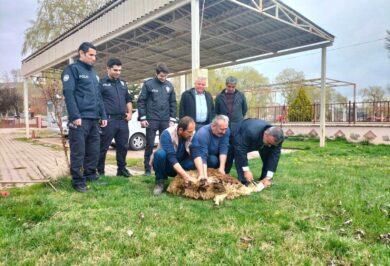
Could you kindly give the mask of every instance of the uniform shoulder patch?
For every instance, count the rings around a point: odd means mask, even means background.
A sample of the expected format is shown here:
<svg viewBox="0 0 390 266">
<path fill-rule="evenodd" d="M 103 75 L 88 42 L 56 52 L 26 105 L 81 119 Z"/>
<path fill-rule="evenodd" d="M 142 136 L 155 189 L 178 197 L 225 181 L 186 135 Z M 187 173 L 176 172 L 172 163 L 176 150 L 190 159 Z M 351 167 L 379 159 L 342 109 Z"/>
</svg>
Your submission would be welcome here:
<svg viewBox="0 0 390 266">
<path fill-rule="evenodd" d="M 63 81 L 66 82 L 69 80 L 69 75 L 67 74 L 66 73 L 63 77 Z"/>
</svg>

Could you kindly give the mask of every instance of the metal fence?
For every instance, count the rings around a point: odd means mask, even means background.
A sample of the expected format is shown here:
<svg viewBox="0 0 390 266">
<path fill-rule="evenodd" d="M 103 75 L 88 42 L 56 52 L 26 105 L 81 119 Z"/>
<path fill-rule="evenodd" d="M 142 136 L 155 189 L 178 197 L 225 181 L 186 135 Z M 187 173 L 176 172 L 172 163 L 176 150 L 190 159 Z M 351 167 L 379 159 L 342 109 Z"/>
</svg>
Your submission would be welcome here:
<svg viewBox="0 0 390 266">
<path fill-rule="evenodd" d="M 390 101 L 381 101 L 379 102 L 360 102 L 334 103 L 326 104 L 326 122 L 341 123 L 351 123 L 370 122 L 381 123 L 390 122 Z M 291 107 L 287 105 L 260 107 L 254 107 L 249 109 L 247 117 L 258 118 L 274 123 L 279 122 L 279 123 L 300 122 L 319 123 L 320 115 L 320 104 L 314 104 L 303 108 L 300 115 L 300 110 L 295 109 L 295 115 L 291 116 Z"/>
</svg>

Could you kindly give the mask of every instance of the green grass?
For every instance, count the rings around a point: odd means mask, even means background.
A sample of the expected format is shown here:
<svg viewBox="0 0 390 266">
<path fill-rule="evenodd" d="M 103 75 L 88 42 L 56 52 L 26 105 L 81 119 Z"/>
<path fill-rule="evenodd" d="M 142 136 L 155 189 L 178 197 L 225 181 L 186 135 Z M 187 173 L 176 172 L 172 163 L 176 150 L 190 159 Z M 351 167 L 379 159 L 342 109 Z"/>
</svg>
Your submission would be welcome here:
<svg viewBox="0 0 390 266">
<path fill-rule="evenodd" d="M 220 206 L 214 206 L 212 201 L 197 201 L 164 194 L 161 198 L 150 195 L 154 184 L 153 177 L 138 176 L 129 180 L 117 177 L 106 177 L 90 185 L 90 190 L 86 195 L 73 192 L 67 179 L 62 179 L 56 184 L 57 192 L 43 185 L 11 190 L 11 197 L 0 199 L 0 255 L 2 263 L 9 265 L 18 264 L 146 264 L 197 264 L 234 264 L 325 265 L 329 263 L 363 265 L 390 265 L 390 246 L 379 239 L 379 234 L 390 233 L 390 169 L 389 146 L 378 146 L 347 143 L 343 141 L 328 141 L 325 149 L 318 148 L 318 141 L 308 140 L 285 141 L 285 147 L 300 149 L 295 152 L 282 155 L 273 187 L 256 194 L 225 202 Z M 258 160 L 251 160 L 251 167 L 258 174 L 261 168 Z M 364 237 L 358 237 L 357 230 L 363 230 Z M 135 232 L 132 236 L 127 235 L 128 230 Z"/>
</svg>

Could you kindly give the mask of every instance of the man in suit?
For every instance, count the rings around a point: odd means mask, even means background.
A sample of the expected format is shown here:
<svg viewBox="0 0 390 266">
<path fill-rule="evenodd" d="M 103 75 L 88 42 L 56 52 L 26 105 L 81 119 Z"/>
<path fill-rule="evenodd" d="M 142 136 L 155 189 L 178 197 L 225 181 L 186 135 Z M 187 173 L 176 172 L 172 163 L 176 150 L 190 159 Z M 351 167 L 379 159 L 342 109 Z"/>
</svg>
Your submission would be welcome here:
<svg viewBox="0 0 390 266">
<path fill-rule="evenodd" d="M 207 124 L 211 123 L 211 122 L 215 115 L 213 99 L 209 92 L 205 91 L 206 85 L 206 77 L 198 77 L 194 83 L 194 87 L 184 92 L 181 97 L 180 106 L 179 117 L 189 116 L 189 117 L 193 118 L 196 123 L 196 130 Z"/>
<path fill-rule="evenodd" d="M 253 181 L 253 174 L 248 165 L 247 152 L 258 151 L 260 155 L 263 165 L 261 174 L 259 178 L 265 187 L 271 185 L 271 181 L 276 170 L 280 156 L 282 143 L 284 139 L 284 135 L 282 129 L 271 125 L 265 121 L 258 119 L 246 119 L 237 125 L 234 135 L 233 144 L 233 152 L 238 178 L 245 185 Z M 226 166 L 227 174 L 231 170 L 232 164 Z"/>
</svg>

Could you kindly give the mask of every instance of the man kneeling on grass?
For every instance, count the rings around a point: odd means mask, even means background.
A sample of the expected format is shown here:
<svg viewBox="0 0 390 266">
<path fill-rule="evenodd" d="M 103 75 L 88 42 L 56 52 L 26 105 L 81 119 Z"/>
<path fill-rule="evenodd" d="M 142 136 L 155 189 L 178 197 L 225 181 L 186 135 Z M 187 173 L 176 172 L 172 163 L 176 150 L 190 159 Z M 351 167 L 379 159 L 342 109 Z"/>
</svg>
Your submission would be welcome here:
<svg viewBox="0 0 390 266">
<path fill-rule="evenodd" d="M 164 184 L 168 176 L 176 176 L 177 174 L 187 181 L 189 177 L 185 170 L 194 170 L 195 166 L 190 154 L 190 144 L 195 131 L 195 121 L 190 117 L 186 116 L 180 119 L 179 123 L 172 126 L 163 131 L 160 137 L 160 142 L 157 151 L 153 154 L 152 163 L 155 173 L 156 181 L 156 185 L 153 192 L 156 196 L 160 195 L 164 190 Z"/>
</svg>

